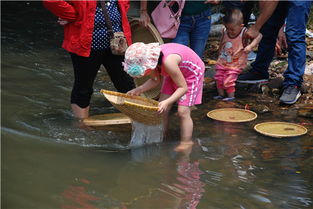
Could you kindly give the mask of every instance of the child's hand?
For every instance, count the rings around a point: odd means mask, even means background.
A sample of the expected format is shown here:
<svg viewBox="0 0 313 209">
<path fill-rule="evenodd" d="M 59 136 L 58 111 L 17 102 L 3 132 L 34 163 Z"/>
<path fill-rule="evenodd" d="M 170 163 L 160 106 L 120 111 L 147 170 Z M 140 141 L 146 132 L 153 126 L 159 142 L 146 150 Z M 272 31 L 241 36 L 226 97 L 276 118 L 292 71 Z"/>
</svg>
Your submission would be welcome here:
<svg viewBox="0 0 313 209">
<path fill-rule="evenodd" d="M 166 103 L 165 99 L 164 101 L 159 102 L 158 109 L 158 113 L 161 114 L 167 110 L 169 105 L 167 101 Z"/>
<path fill-rule="evenodd" d="M 133 89 L 127 92 L 126 94 L 134 96 L 138 96 L 142 93 L 140 89 L 138 88 L 134 88 L 136 89 Z"/>
<path fill-rule="evenodd" d="M 244 52 L 248 54 L 249 53 L 252 51 L 252 47 L 250 45 L 244 48 Z"/>
</svg>

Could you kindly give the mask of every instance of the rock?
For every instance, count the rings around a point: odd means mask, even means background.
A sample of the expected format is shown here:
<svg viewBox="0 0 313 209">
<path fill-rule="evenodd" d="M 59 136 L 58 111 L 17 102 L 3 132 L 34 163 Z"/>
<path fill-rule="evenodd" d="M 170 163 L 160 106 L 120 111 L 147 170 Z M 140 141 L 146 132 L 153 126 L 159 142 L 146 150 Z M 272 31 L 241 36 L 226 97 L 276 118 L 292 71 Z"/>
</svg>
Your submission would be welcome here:
<svg viewBox="0 0 313 209">
<path fill-rule="evenodd" d="M 263 113 L 269 112 L 270 110 L 268 106 L 261 104 L 255 104 L 255 105 L 251 107 L 251 110 L 256 112 L 260 114 Z"/>
<path fill-rule="evenodd" d="M 303 117 L 312 118 L 313 118 L 313 106 L 308 106 L 304 107 L 298 110 L 298 115 Z"/>
<path fill-rule="evenodd" d="M 313 75 L 313 63 L 312 63 L 308 65 L 306 65 L 304 74 L 307 75 Z"/>
<path fill-rule="evenodd" d="M 219 38 L 222 34 L 223 29 L 225 28 L 223 24 L 219 24 L 215 25 L 212 25 L 210 31 L 210 36 L 216 36 L 214 37 L 219 36 Z"/>
<path fill-rule="evenodd" d="M 312 95 L 313 89 L 313 75 L 304 75 L 303 77 L 303 81 L 302 86 L 301 88 L 302 92 L 307 93 L 311 93 Z"/>
<path fill-rule="evenodd" d="M 268 86 L 269 85 L 262 85 L 261 88 L 263 95 L 264 95 L 268 96 L 270 91 L 270 90 Z"/>
<path fill-rule="evenodd" d="M 312 60 L 313 58 L 313 51 L 307 51 L 306 54 L 306 56 L 311 58 Z"/>
<path fill-rule="evenodd" d="M 272 88 L 274 89 L 271 89 L 271 92 L 274 97 L 279 97 L 281 93 L 279 92 L 281 92 L 280 89 L 276 88 Z"/>
<path fill-rule="evenodd" d="M 258 97 L 257 96 L 256 100 L 258 103 L 262 103 L 269 104 L 274 102 L 274 99 L 272 97 L 268 96 L 265 96 L 263 95 Z"/>
</svg>

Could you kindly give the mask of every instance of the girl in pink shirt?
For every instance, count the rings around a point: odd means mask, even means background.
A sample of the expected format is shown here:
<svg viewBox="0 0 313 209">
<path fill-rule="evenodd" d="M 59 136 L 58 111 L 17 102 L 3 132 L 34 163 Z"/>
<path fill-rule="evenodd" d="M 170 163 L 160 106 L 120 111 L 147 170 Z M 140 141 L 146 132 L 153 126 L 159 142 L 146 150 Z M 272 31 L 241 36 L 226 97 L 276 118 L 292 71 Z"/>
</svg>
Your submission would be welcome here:
<svg viewBox="0 0 313 209">
<path fill-rule="evenodd" d="M 205 69 L 204 64 L 198 55 L 188 47 L 180 44 L 171 43 L 160 45 L 157 43 L 144 44 L 144 43 L 139 42 L 130 45 L 125 54 L 124 70 L 132 77 L 139 77 L 148 75 L 151 77 L 144 84 L 128 92 L 131 95 L 138 95 L 155 87 L 163 80 L 160 99 L 159 108 L 158 112 L 163 113 L 164 131 L 166 137 L 168 126 L 168 118 L 169 112 L 174 102 L 178 102 L 178 115 L 180 119 L 180 126 L 181 142 L 175 149 L 175 151 L 182 151 L 193 145 L 192 137 L 193 127 L 193 122 L 190 114 L 191 110 L 190 107 L 200 103 L 201 105 L 203 84 L 204 72 Z"/>
<path fill-rule="evenodd" d="M 261 33 L 257 38 L 255 38 L 249 45 L 244 38 L 244 34 L 246 30 L 243 23 L 243 15 L 239 9 L 233 9 L 226 14 L 223 19 L 225 27 L 220 43 L 219 50 L 219 56 L 216 65 L 216 73 L 214 77 L 216 81 L 217 89 L 219 95 L 214 97 L 214 99 L 222 99 L 225 101 L 231 101 L 235 99 L 235 84 L 236 80 L 242 69 L 246 67 L 247 61 L 247 56 L 250 51 L 259 43 L 262 37 Z M 225 98 L 225 90 L 228 96 Z"/>
</svg>

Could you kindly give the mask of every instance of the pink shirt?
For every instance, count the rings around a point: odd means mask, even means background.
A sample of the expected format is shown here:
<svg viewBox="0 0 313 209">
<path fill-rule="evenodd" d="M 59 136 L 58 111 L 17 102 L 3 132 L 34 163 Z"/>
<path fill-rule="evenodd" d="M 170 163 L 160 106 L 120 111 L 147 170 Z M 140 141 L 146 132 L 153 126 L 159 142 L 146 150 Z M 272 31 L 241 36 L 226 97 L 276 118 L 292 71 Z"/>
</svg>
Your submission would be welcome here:
<svg viewBox="0 0 313 209">
<path fill-rule="evenodd" d="M 216 65 L 220 66 L 224 68 L 237 69 L 242 69 L 246 67 L 247 63 L 247 55 L 248 54 L 243 51 L 244 47 L 243 40 L 243 35 L 246 30 L 245 26 L 241 31 L 239 35 L 238 35 L 234 38 L 230 38 L 227 34 L 225 29 L 223 32 L 223 37 L 220 44 L 221 45 L 221 49 Z"/>
<path fill-rule="evenodd" d="M 172 54 L 176 54 L 180 56 L 181 58 L 181 62 L 179 63 L 179 67 L 182 73 L 187 80 L 189 78 L 187 77 L 192 77 L 196 76 L 197 77 L 204 73 L 204 69 L 205 69 L 203 61 L 201 59 L 193 50 L 186 46 L 180 44 L 174 43 L 168 43 L 166 44 L 162 44 L 161 47 L 161 52 L 163 53 L 163 57 L 162 62 L 164 62 L 164 61 L 168 55 Z M 164 67 L 162 65 L 161 70 L 161 75 L 165 76 L 169 76 L 168 75 L 165 71 Z"/>
<path fill-rule="evenodd" d="M 180 44 L 171 43 L 161 45 L 161 51 L 163 54 L 162 62 L 164 62 L 167 57 L 171 54 L 178 54 L 181 58 L 179 65 L 178 65 L 186 81 L 188 89 L 186 93 L 178 100 L 178 105 L 187 106 L 192 106 L 197 104 L 201 104 L 202 97 L 203 83 L 204 73 L 205 67 L 203 62 L 199 56 L 192 50 L 188 47 Z M 176 91 L 177 87 L 170 76 L 166 73 L 165 69 L 162 64 L 161 70 L 161 74 L 164 78 L 162 87 L 161 91 L 163 94 L 172 95 Z"/>
</svg>

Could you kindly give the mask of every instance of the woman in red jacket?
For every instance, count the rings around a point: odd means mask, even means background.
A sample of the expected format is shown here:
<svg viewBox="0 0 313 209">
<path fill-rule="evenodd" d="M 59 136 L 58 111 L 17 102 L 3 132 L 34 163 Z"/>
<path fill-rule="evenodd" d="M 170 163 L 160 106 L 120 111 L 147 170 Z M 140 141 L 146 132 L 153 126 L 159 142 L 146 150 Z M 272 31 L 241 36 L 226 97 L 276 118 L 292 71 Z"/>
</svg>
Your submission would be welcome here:
<svg viewBox="0 0 313 209">
<path fill-rule="evenodd" d="M 70 53 L 74 70 L 74 83 L 71 95 L 71 106 L 75 117 L 79 119 L 85 118 L 89 116 L 90 101 L 93 90 L 93 84 L 96 76 L 101 64 L 105 67 L 116 89 L 120 92 L 126 92 L 134 88 L 133 81 L 123 69 L 122 62 L 125 56 L 113 55 L 109 47 L 109 38 L 108 31 L 102 11 L 100 2 L 87 0 L 83 1 L 69 1 L 43 0 L 44 6 L 54 14 L 59 17 L 59 23 L 64 26 L 64 39 L 62 47 Z M 111 20 L 114 32 L 123 31 L 129 46 L 131 43 L 131 33 L 129 23 L 126 15 L 130 5 L 128 0 L 105 0 L 107 10 Z"/>
</svg>

